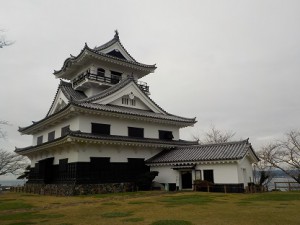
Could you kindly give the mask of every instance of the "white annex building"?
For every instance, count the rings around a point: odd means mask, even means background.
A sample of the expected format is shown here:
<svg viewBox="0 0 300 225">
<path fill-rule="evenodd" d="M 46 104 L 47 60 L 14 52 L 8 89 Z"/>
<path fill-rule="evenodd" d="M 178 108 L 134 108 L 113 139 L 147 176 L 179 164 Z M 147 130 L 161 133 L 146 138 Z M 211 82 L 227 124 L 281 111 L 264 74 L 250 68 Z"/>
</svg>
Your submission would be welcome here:
<svg viewBox="0 0 300 225">
<path fill-rule="evenodd" d="M 149 86 L 139 79 L 155 71 L 156 66 L 137 62 L 126 50 L 120 42 L 117 30 L 114 38 L 110 41 L 103 45 L 92 49 L 85 45 L 79 55 L 70 57 L 65 60 L 61 69 L 54 72 L 55 77 L 61 79 L 58 89 L 46 117 L 28 126 L 19 129 L 20 133 L 34 136 L 32 146 L 16 149 L 17 153 L 28 157 L 31 161 L 31 168 L 27 184 L 96 184 L 134 182 L 141 175 L 150 171 L 159 171 L 155 181 L 163 186 L 166 190 L 185 189 L 191 189 L 194 180 L 202 179 L 217 184 L 239 184 L 244 186 L 253 181 L 252 166 L 258 159 L 248 140 L 220 144 L 200 145 L 196 142 L 184 141 L 179 138 L 179 129 L 196 124 L 195 118 L 187 118 L 171 114 L 165 111 L 150 98 Z"/>
</svg>

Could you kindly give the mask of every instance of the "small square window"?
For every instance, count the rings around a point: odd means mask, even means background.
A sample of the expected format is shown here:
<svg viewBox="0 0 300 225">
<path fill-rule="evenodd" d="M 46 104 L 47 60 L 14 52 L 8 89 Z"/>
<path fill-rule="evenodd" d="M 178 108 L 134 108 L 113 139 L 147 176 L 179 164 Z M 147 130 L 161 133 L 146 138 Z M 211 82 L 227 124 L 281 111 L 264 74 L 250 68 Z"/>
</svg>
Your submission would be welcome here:
<svg viewBox="0 0 300 225">
<path fill-rule="evenodd" d="M 51 141 L 55 139 L 55 131 L 51 131 L 53 132 L 48 133 L 48 141 Z"/>
<path fill-rule="evenodd" d="M 128 136 L 131 137 L 135 137 L 144 138 L 144 128 L 138 128 L 132 127 L 128 127 Z"/>
<path fill-rule="evenodd" d="M 172 132 L 172 131 L 159 130 L 159 139 L 166 140 L 172 140 L 174 138 Z"/>
<path fill-rule="evenodd" d="M 43 143 L 43 136 L 39 136 L 38 138 L 37 136 L 37 145 L 39 145 Z"/>
<path fill-rule="evenodd" d="M 68 134 L 70 130 L 70 126 L 68 126 L 70 125 L 66 126 L 62 128 L 61 129 L 61 136 L 64 136 Z"/>
<path fill-rule="evenodd" d="M 99 134 L 110 135 L 110 125 L 108 124 L 102 124 L 96 123 L 92 123 L 91 126 L 92 126 L 91 130 L 93 134 Z"/>
</svg>

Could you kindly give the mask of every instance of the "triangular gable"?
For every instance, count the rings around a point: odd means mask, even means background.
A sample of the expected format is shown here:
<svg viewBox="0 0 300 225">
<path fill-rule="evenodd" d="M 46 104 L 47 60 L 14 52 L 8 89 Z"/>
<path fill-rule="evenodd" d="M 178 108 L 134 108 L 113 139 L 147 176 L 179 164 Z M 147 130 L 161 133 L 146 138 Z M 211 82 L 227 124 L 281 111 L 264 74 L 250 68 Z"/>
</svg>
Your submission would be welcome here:
<svg viewBox="0 0 300 225">
<path fill-rule="evenodd" d="M 246 154 L 245 155 L 243 159 L 244 160 L 246 159 L 244 158 L 249 158 L 250 162 L 253 163 L 257 163 L 259 160 L 258 156 L 257 156 L 251 146 L 249 146 L 249 147 Z"/>
<path fill-rule="evenodd" d="M 141 90 L 140 89 L 134 81 L 132 81 L 117 91 L 101 99 L 93 101 L 95 103 L 107 105 L 110 104 L 110 105 L 114 105 L 139 109 L 151 111 L 156 113 L 160 113 L 166 115 L 166 112 L 164 111 L 160 108 Z"/>
<path fill-rule="evenodd" d="M 53 102 L 47 115 L 48 116 L 58 111 L 64 107 L 69 103 L 69 101 L 65 95 L 62 91 L 61 88 L 59 88 Z"/>
<path fill-rule="evenodd" d="M 130 56 L 119 41 L 117 41 L 112 44 L 113 45 L 108 46 L 105 48 L 100 50 L 99 52 L 119 58 L 125 59 L 132 62 L 135 62 L 134 58 Z"/>
</svg>

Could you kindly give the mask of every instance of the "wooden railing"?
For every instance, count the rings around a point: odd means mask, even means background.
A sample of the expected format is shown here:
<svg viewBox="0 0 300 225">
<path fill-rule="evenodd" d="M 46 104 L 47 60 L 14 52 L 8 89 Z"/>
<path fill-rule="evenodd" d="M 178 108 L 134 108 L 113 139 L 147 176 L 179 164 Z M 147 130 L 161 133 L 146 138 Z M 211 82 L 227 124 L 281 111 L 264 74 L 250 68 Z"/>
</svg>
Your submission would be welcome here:
<svg viewBox="0 0 300 225">
<path fill-rule="evenodd" d="M 296 190 L 300 190 L 300 184 L 296 182 L 274 182 L 275 188 L 275 190 L 281 189 L 285 189 L 289 191 Z"/>
<path fill-rule="evenodd" d="M 85 72 L 87 73 L 81 75 L 73 81 L 73 85 L 74 89 L 76 87 L 85 81 L 86 79 L 89 80 L 97 81 L 108 84 L 116 84 L 120 82 L 120 78 L 116 77 L 110 77 L 102 76 L 88 72 Z M 137 84 L 144 92 L 149 93 L 149 87 L 146 82 L 138 81 Z"/>
</svg>

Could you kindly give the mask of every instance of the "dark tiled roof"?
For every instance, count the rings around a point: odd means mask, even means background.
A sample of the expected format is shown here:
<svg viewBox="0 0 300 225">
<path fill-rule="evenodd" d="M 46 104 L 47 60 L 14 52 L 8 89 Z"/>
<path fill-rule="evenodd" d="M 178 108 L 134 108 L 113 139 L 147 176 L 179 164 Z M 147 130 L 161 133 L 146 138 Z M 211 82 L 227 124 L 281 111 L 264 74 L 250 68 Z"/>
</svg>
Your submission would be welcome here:
<svg viewBox="0 0 300 225">
<path fill-rule="evenodd" d="M 71 56 L 65 60 L 61 69 L 57 71 L 55 69 L 54 74 L 54 75 L 59 73 L 63 70 L 68 67 L 69 64 L 72 65 L 74 61 L 75 61 L 86 51 L 94 53 L 107 58 L 114 59 L 118 61 L 128 63 L 137 66 L 143 67 L 145 68 L 156 69 L 156 65 L 149 65 L 137 62 L 127 51 L 123 45 L 121 44 L 118 35 L 116 39 L 116 34 L 115 37 L 111 40 L 105 44 L 100 46 L 93 49 L 88 47 L 88 46 L 85 42 L 85 46 L 77 56 Z M 117 42 L 122 46 L 122 47 L 127 54 L 131 57 L 133 61 L 128 61 L 128 60 L 117 57 L 107 54 L 101 52 L 101 50 L 102 50 L 112 45 Z"/>
<path fill-rule="evenodd" d="M 135 63 L 137 61 L 133 58 L 122 44 L 119 38 L 119 36 L 117 32 L 115 33 L 117 34 L 115 34 L 113 39 L 106 43 L 98 47 L 95 47 L 94 50 L 98 52 L 99 52 L 111 46 L 115 43 L 117 42 L 121 45 L 124 50 L 131 58 Z"/>
<path fill-rule="evenodd" d="M 49 109 L 47 113 L 47 117 L 49 115 L 50 111 L 52 108 L 54 104 L 54 102 L 58 94 L 59 90 L 63 90 L 62 91 L 68 100 L 74 99 L 75 100 L 79 101 L 83 99 L 86 99 L 87 97 L 83 92 L 74 90 L 71 83 L 60 80 L 60 83 L 57 89 L 55 96 Z"/>
<path fill-rule="evenodd" d="M 142 90 L 142 94 L 152 102 L 156 106 L 164 113 L 156 113 L 151 111 L 132 108 L 112 105 L 105 105 L 91 102 L 101 99 L 114 93 L 124 87 L 131 82 L 135 83 L 135 85 L 139 88 L 133 79 L 129 77 L 117 84 L 105 90 L 94 96 L 88 98 L 83 92 L 74 90 L 72 87 L 71 83 L 67 82 L 61 80 L 60 84 L 57 90 L 55 97 L 47 114 L 46 117 L 41 120 L 37 121 L 33 124 L 29 126 L 20 128 L 19 129 L 20 132 L 23 132 L 27 130 L 56 115 L 65 111 L 71 106 L 77 106 L 82 108 L 102 111 L 109 112 L 117 113 L 148 118 L 158 119 L 172 121 L 185 123 L 191 125 L 196 123 L 196 118 L 187 118 L 174 115 L 166 112 L 158 105 L 146 94 Z M 49 115 L 50 111 L 54 104 L 54 101 L 57 96 L 60 88 L 70 102 L 66 106 L 57 112 L 53 114 Z"/>
<path fill-rule="evenodd" d="M 88 98 L 83 99 L 76 101 L 79 102 L 90 102 L 94 101 L 99 100 L 112 94 L 124 87 L 128 84 L 134 80 L 131 78 L 126 78 L 128 79 L 120 80 L 122 81 L 118 83 L 113 86 L 110 87 L 102 91 L 98 94 L 95 95 Z"/>
<path fill-rule="evenodd" d="M 72 84 L 67 82 L 61 81 L 61 82 L 60 86 L 62 91 L 68 99 L 69 100 L 73 100 L 78 101 L 82 100 L 87 99 L 87 96 L 83 93 L 85 92 L 79 91 L 77 91 L 72 88 Z"/>
<path fill-rule="evenodd" d="M 247 138 L 247 140 L 242 141 L 217 144 L 196 145 L 185 147 L 176 147 L 175 149 L 165 150 L 148 160 L 147 161 L 148 164 L 161 163 L 188 162 L 206 161 L 229 160 L 233 160 L 242 159 L 246 154 L 249 150 L 252 151 L 256 158 L 258 159 L 253 150 Z"/>
<path fill-rule="evenodd" d="M 74 105 L 85 108 L 90 109 L 96 110 L 109 112 L 118 113 L 129 115 L 144 117 L 148 118 L 159 119 L 174 121 L 179 122 L 183 122 L 192 124 L 196 123 L 194 118 L 185 118 L 169 114 L 165 115 L 166 114 L 157 113 L 150 111 L 143 110 L 139 109 L 129 108 L 120 106 L 110 105 L 105 105 L 94 103 L 74 103 Z"/>
<path fill-rule="evenodd" d="M 158 144 L 174 146 L 183 146 L 195 144 L 196 142 L 191 141 L 177 140 L 165 140 L 150 138 L 138 138 L 125 136 L 111 135 L 101 135 L 88 133 L 78 132 L 73 132 L 72 131 L 71 136 L 75 137 L 79 137 L 83 138 L 101 140 L 115 141 L 128 142 L 143 143 L 154 144 Z"/>
<path fill-rule="evenodd" d="M 195 142 L 180 140 L 163 140 L 151 138 L 137 138 L 125 136 L 109 135 L 103 135 L 88 133 L 86 133 L 78 131 L 72 131 L 67 134 L 66 135 L 48 142 L 46 142 L 40 145 L 26 147 L 24 148 L 16 148 L 15 152 L 20 153 L 25 152 L 29 150 L 33 150 L 46 147 L 52 144 L 57 142 L 57 143 L 69 137 L 84 139 L 89 140 L 95 140 L 104 141 L 118 143 L 118 142 L 123 143 L 133 143 L 145 145 L 150 145 L 159 146 L 170 147 L 183 146 L 195 144 Z"/>
</svg>

